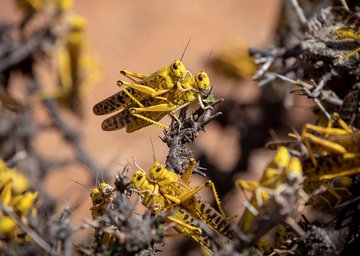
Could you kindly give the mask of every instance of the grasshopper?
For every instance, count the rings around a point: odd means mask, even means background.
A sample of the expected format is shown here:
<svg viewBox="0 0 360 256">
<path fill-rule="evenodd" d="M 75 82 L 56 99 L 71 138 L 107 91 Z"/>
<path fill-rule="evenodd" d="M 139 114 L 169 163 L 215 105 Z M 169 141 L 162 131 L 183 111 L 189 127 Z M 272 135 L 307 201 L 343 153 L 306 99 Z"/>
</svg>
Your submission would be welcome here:
<svg viewBox="0 0 360 256">
<path fill-rule="evenodd" d="M 341 39 L 352 39 L 356 41 L 360 41 L 360 17 L 354 13 L 342 7 L 333 7 L 330 11 L 331 14 L 333 19 L 338 22 L 346 26 L 341 28 L 340 28 L 335 31 L 336 35 Z M 357 49 L 351 51 L 347 54 L 340 57 L 343 59 L 351 57 L 356 54 L 360 51 L 360 47 L 355 48 Z"/>
<path fill-rule="evenodd" d="M 159 190 L 163 196 L 169 200 L 174 204 L 180 205 L 191 213 L 194 217 L 203 221 L 212 229 L 216 232 L 230 239 L 234 237 L 234 231 L 229 223 L 221 206 L 220 201 L 212 181 L 208 180 L 208 181 L 195 188 L 190 188 L 189 185 L 190 178 L 196 163 L 196 159 L 191 158 L 188 168 L 186 169 L 181 177 L 165 168 L 163 164 L 159 162 L 155 163 L 149 172 L 150 179 L 154 181 L 159 186 Z M 220 213 L 212 207 L 206 202 L 202 200 L 200 196 L 195 194 L 206 186 L 211 187 L 217 204 L 219 208 Z"/>
<path fill-rule="evenodd" d="M 352 180 L 351 176 L 360 174 L 360 158 L 344 159 L 342 155 L 330 154 L 331 155 L 321 156 L 316 158 L 317 164 L 315 167 L 312 162 L 308 160 L 303 161 L 303 163 L 305 178 L 303 182 L 304 190 L 309 193 L 313 192 L 320 188 L 321 186 L 326 188 L 327 194 L 321 194 L 322 198 L 326 200 L 329 204 L 331 201 L 331 197 L 335 198 L 338 204 L 342 199 L 342 195 L 348 196 L 351 194 L 349 190 L 352 186 Z"/>
<path fill-rule="evenodd" d="M 112 202 L 115 197 L 115 189 L 110 185 L 106 183 L 102 182 L 103 183 L 100 183 L 98 187 L 92 189 L 90 195 L 92 202 L 92 207 L 90 208 L 93 219 L 95 219 L 105 214 L 107 205 L 108 205 Z"/>
<path fill-rule="evenodd" d="M 332 118 L 329 122 L 328 127 L 324 127 L 310 124 L 305 124 L 302 130 L 301 137 L 303 141 L 309 152 L 310 157 L 315 167 L 317 164 L 313 153 L 317 153 L 321 155 L 325 155 L 331 153 L 340 154 L 346 159 L 355 158 L 360 156 L 360 131 L 353 131 L 340 117 L 338 113 L 334 113 Z M 336 128 L 332 127 L 332 122 L 336 122 L 340 128 Z M 316 152 L 313 151 L 312 145 L 316 145 Z M 293 137 L 297 135 L 290 134 Z"/>
<path fill-rule="evenodd" d="M 115 193 L 115 189 L 110 185 L 106 183 L 102 182 L 101 182 L 98 187 L 92 189 L 90 195 L 92 202 L 92 206 L 90 209 L 92 216 L 94 220 L 101 217 L 101 216 L 105 215 L 107 206 L 112 203 L 116 195 Z M 105 231 L 101 240 L 102 244 L 107 245 L 112 244 L 115 240 L 113 239 L 115 239 L 113 235 Z M 95 238 L 99 233 L 100 232 L 100 228 L 96 227 L 94 233 Z"/>
<path fill-rule="evenodd" d="M 246 234 L 253 234 L 256 238 L 260 237 L 273 227 L 283 221 L 289 222 L 292 226 L 299 234 L 303 235 L 301 228 L 292 221 L 290 215 L 299 204 L 300 200 L 307 201 L 308 197 L 302 189 L 300 185 L 303 179 L 302 165 L 298 157 L 290 157 L 288 150 L 284 147 L 280 147 L 274 157 L 273 161 L 269 163 L 260 181 L 256 183 L 243 181 L 236 181 L 241 189 L 248 189 L 247 184 L 251 184 L 250 190 L 254 192 L 250 202 L 246 199 L 247 205 L 246 209 L 238 223 L 238 227 Z M 263 217 L 267 215 L 269 217 Z"/>
<path fill-rule="evenodd" d="M 162 97 L 159 95 L 166 93 L 180 81 L 185 78 L 187 72 L 188 72 L 183 64 L 180 60 L 175 60 L 172 64 L 157 71 L 150 75 L 136 73 L 124 70 L 121 70 L 120 73 L 132 80 L 135 83 L 129 83 L 119 80 L 117 83 L 123 90 L 107 98 L 96 104 L 93 108 L 93 112 L 97 115 L 101 115 L 108 114 L 121 109 L 125 109 L 129 107 L 132 107 L 139 103 L 139 101 L 148 97 Z M 137 81 L 133 78 L 142 79 Z M 128 85 L 128 89 L 124 87 Z"/>
<path fill-rule="evenodd" d="M 195 218 L 186 210 L 182 208 L 176 209 L 179 207 L 173 208 L 173 204 L 169 201 L 164 196 L 160 194 L 158 186 L 151 183 L 148 179 L 144 170 L 137 170 L 131 179 L 132 185 L 133 183 L 133 188 L 140 191 L 140 194 L 143 205 L 152 210 L 156 214 L 166 211 L 169 211 L 173 213 L 173 216 L 167 216 L 167 221 L 174 223 L 176 223 L 175 229 L 180 235 L 184 235 L 188 236 L 211 252 L 213 252 L 215 248 L 210 238 L 204 233 L 200 227 L 199 221 Z"/>
<path fill-rule="evenodd" d="M 284 178 L 285 169 L 289 166 L 290 160 L 290 155 L 288 151 L 284 146 L 280 146 L 273 159 L 267 166 L 260 180 L 258 181 L 246 181 L 239 179 L 236 182 L 242 193 L 242 195 L 245 199 L 244 204 L 245 202 L 246 209 L 241 218 L 239 222 L 239 226 L 242 231 L 248 234 L 253 227 L 254 216 L 258 215 L 258 208 L 262 206 L 264 202 L 269 200 L 269 196 L 268 189 L 274 189 L 284 182 L 285 176 Z M 250 200 L 246 197 L 245 190 L 253 192 L 253 196 Z"/>
<path fill-rule="evenodd" d="M 210 81 L 208 75 L 204 72 L 200 72 L 195 76 L 187 77 L 181 83 L 179 82 L 177 86 L 167 93 L 162 95 L 167 99 L 152 97 L 146 98 L 139 102 L 139 107 L 135 107 L 127 108 L 120 112 L 103 121 L 102 128 L 103 130 L 110 131 L 127 127 L 126 132 L 133 132 L 146 126 L 153 124 L 164 128 L 168 128 L 159 122 L 158 121 L 168 114 L 172 115 L 176 119 L 174 115 L 175 112 L 188 105 L 192 102 L 197 99 L 202 108 L 205 108 L 202 99 L 202 97 L 209 93 L 210 87 Z"/>
</svg>

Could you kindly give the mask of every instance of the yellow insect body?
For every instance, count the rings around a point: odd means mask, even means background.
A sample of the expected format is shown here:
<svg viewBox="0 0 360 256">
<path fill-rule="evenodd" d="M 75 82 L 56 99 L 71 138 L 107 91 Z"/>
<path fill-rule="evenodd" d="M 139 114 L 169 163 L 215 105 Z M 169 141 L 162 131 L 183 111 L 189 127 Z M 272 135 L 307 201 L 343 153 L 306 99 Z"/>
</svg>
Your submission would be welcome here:
<svg viewBox="0 0 360 256">
<path fill-rule="evenodd" d="M 106 211 L 106 207 L 112 202 L 115 197 L 115 189 L 110 185 L 106 183 L 102 182 L 103 183 L 100 183 L 98 187 L 92 189 L 90 195 L 92 202 L 92 207 L 90 208 L 92 215 L 93 219 L 97 219 L 96 218 L 104 215 Z"/>
<path fill-rule="evenodd" d="M 237 180 L 236 183 L 242 191 L 243 196 L 248 204 L 246 209 L 241 218 L 238 225 L 241 230 L 245 233 L 251 232 L 254 228 L 254 220 L 259 208 L 263 206 L 264 203 L 268 201 L 270 197 L 269 190 L 275 189 L 284 182 L 286 177 L 285 173 L 291 162 L 290 155 L 286 147 L 281 146 L 278 150 L 274 156 L 272 161 L 268 164 L 263 174 L 262 178 L 258 181 L 251 181 Z M 244 189 L 254 193 L 249 202 L 245 195 Z M 290 176 L 292 173 L 288 171 Z"/>
<path fill-rule="evenodd" d="M 187 70 L 180 60 L 175 60 L 170 66 L 161 69 L 150 75 L 135 73 L 123 70 L 119 72 L 135 82 L 132 84 L 119 80 L 117 85 L 122 86 L 123 90 L 111 96 L 96 104 L 93 108 L 93 112 L 97 115 L 102 115 L 111 113 L 115 111 L 135 106 L 142 100 L 148 97 L 155 97 L 167 92 L 186 76 Z M 132 78 L 133 77 L 142 80 L 137 81 Z M 126 89 L 125 85 L 128 86 Z"/>
<path fill-rule="evenodd" d="M 311 161 L 303 161 L 304 172 L 305 176 L 303 183 L 304 190 L 309 193 L 314 192 L 322 186 L 326 188 L 326 194 L 325 192 L 321 194 L 323 198 L 327 200 L 327 203 L 332 203 L 332 199 L 336 199 L 335 203 L 339 203 L 343 198 L 344 195 L 349 197 L 350 191 L 347 189 L 350 189 L 352 185 L 352 180 L 351 176 L 360 174 L 360 158 L 344 159 L 342 155 L 332 154 L 330 155 L 317 157 L 316 160 L 317 164 L 315 167 Z"/>
<path fill-rule="evenodd" d="M 168 92 L 162 95 L 163 98 L 153 97 L 148 97 L 140 101 L 139 107 L 135 107 L 127 108 L 105 120 L 102 125 L 102 130 L 110 131 L 127 127 L 127 132 L 132 132 L 152 124 L 165 128 L 168 128 L 166 126 L 158 122 L 161 119 L 167 114 L 171 114 L 188 105 L 192 102 L 197 99 L 201 106 L 203 106 L 202 97 L 210 91 L 210 82 L 209 78 L 205 72 L 200 72 L 194 77 L 187 77 L 181 83 L 179 82 L 176 87 L 173 88 Z"/>
<path fill-rule="evenodd" d="M 159 185 L 159 189 L 163 196 L 175 204 L 178 204 L 190 212 L 194 217 L 203 221 L 212 229 L 216 232 L 230 239 L 234 238 L 234 232 L 229 222 L 227 221 L 214 186 L 212 182 L 208 181 L 194 189 L 190 188 L 188 184 L 189 181 L 181 179 L 177 174 L 166 169 L 163 164 L 157 162 L 150 170 L 150 179 L 155 181 Z M 221 213 L 220 213 L 212 207 L 206 202 L 202 200 L 200 196 L 195 194 L 200 190 L 206 186 L 211 186 L 217 203 Z M 185 173 L 192 172 L 196 161 L 193 158 L 188 169 Z"/>
<path fill-rule="evenodd" d="M 102 182 L 103 183 L 100 183 L 98 187 L 92 189 L 90 195 L 92 202 L 92 207 L 90 208 L 92 216 L 94 220 L 102 216 L 106 213 L 106 209 L 109 204 L 114 200 L 115 196 L 115 189 L 110 185 L 106 183 Z M 115 237 L 110 234 L 111 233 L 105 232 L 104 233 L 102 239 L 102 244 L 107 245 L 111 244 L 115 241 Z M 95 235 L 96 237 L 100 230 L 99 228 L 95 228 L 94 237 Z"/>
<path fill-rule="evenodd" d="M 141 170 L 137 170 L 131 180 L 134 188 L 140 191 L 140 194 L 143 205 L 152 210 L 156 214 L 166 211 L 171 211 L 173 214 L 173 216 L 168 216 L 167 219 L 169 221 L 178 224 L 173 228 L 181 235 L 185 235 L 191 237 L 195 241 L 212 252 L 214 250 L 214 246 L 212 242 L 208 236 L 204 233 L 200 227 L 199 221 L 195 218 L 187 211 L 185 209 L 176 207 L 177 208 L 173 209 L 173 204 L 163 196 L 159 193 L 158 186 L 153 184 L 148 180 L 145 172 Z"/>
<path fill-rule="evenodd" d="M 336 20 L 344 25 L 345 26 L 335 31 L 336 35 L 341 39 L 352 39 L 356 41 L 360 41 L 359 26 L 360 20 L 359 16 L 355 13 L 347 9 L 342 7 L 337 6 L 331 8 L 331 13 L 332 15 Z M 360 51 L 360 47 L 357 47 L 357 48 L 351 51 L 347 54 L 340 57 L 343 59 L 351 57 L 356 54 Z"/>
</svg>

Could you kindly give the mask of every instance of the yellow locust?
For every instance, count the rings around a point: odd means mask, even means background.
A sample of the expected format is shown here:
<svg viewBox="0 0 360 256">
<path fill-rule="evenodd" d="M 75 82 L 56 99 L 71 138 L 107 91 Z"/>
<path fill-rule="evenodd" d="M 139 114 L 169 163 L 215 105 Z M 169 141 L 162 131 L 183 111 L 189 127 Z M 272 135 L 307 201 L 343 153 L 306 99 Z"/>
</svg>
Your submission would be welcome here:
<svg viewBox="0 0 360 256">
<path fill-rule="evenodd" d="M 356 158 L 360 157 L 360 131 L 354 131 L 341 119 L 337 113 L 334 113 L 327 127 L 325 127 L 309 124 L 305 124 L 302 130 L 301 138 L 309 152 L 310 157 L 314 165 L 317 166 L 317 163 L 314 154 L 323 155 L 321 156 L 327 155 L 331 153 L 340 154 L 346 159 Z M 336 128 L 332 127 L 333 122 L 337 123 L 340 128 Z M 289 134 L 293 137 L 297 137 L 295 134 Z"/>
<path fill-rule="evenodd" d="M 144 170 L 137 170 L 133 176 L 131 180 L 134 189 L 138 190 L 140 194 L 143 205 L 152 210 L 155 214 L 159 214 L 163 212 L 170 212 L 174 214 L 166 218 L 167 221 L 171 223 L 176 223 L 174 229 L 181 235 L 189 236 L 192 239 L 211 252 L 215 251 L 214 250 L 215 246 L 209 237 L 204 233 L 200 227 L 199 221 L 195 218 L 186 210 L 182 208 L 177 207 L 173 209 L 173 204 L 162 195 L 160 193 L 157 185 L 152 184 L 148 179 Z"/>
<path fill-rule="evenodd" d="M 102 115 L 111 113 L 115 111 L 135 106 L 140 101 L 148 97 L 160 97 L 160 95 L 167 92 L 177 84 L 177 82 L 185 78 L 187 71 L 181 60 L 176 60 L 169 66 L 161 69 L 149 75 L 131 72 L 125 70 L 121 70 L 120 73 L 131 79 L 134 83 L 128 83 L 121 80 L 118 81 L 118 85 L 122 87 L 123 90 L 107 98 L 96 104 L 93 108 L 93 112 L 97 115 Z M 140 79 L 138 82 L 133 78 Z"/>
<path fill-rule="evenodd" d="M 132 132 L 152 124 L 165 128 L 168 128 L 159 122 L 158 121 L 168 114 L 174 116 L 173 114 L 180 109 L 188 105 L 192 102 L 197 99 L 201 107 L 205 108 L 203 104 L 202 97 L 208 94 L 210 89 L 210 81 L 208 75 L 204 72 L 200 72 L 195 76 L 187 77 L 166 93 L 162 94 L 162 97 L 148 97 L 143 99 L 138 102 L 137 106 L 131 106 L 103 121 L 102 126 L 102 130 L 110 131 L 120 129 L 126 127 L 127 132 Z"/>
<path fill-rule="evenodd" d="M 169 171 L 164 165 L 158 162 L 151 168 L 149 173 L 150 179 L 154 181 L 159 186 L 159 190 L 163 196 L 169 200 L 174 204 L 180 205 L 191 213 L 196 218 L 204 222 L 212 229 L 216 232 L 230 239 L 234 238 L 234 231 L 231 226 L 231 225 L 227 220 L 221 205 L 216 191 L 214 185 L 210 180 L 195 188 L 189 187 L 190 178 L 196 163 L 195 159 L 191 159 L 189 166 L 185 171 L 181 177 L 174 172 Z M 199 196 L 196 193 L 206 186 L 210 186 L 211 187 L 220 211 L 220 213 L 212 207 Z"/>
</svg>

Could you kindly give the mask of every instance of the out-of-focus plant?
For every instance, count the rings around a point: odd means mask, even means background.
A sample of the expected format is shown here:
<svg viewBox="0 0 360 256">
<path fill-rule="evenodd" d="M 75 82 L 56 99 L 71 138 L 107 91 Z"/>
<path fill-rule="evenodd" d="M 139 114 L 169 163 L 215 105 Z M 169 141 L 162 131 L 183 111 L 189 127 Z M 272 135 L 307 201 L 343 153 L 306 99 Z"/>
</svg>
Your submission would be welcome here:
<svg viewBox="0 0 360 256">
<path fill-rule="evenodd" d="M 4 159 L 0 164 L 0 230 L 2 242 L 0 248 L 2 254 L 38 254 L 42 253 L 72 255 L 72 232 L 88 227 L 86 226 L 75 227 L 69 223 L 70 209 L 66 208 L 59 218 L 51 217 L 55 207 L 55 203 L 46 192 L 42 185 L 44 177 L 49 174 L 52 169 L 77 164 L 84 165 L 94 181 L 100 169 L 83 147 L 81 141 L 81 133 L 69 125 L 60 108 L 65 107 L 77 116 L 82 116 L 81 104 L 84 94 L 99 78 L 99 68 L 86 39 L 86 19 L 73 11 L 71 0 L 20 0 L 15 2 L 21 15 L 20 21 L 0 22 L 0 159 Z M 50 131 L 64 140 L 73 151 L 73 156 L 50 156 L 37 147 L 36 142 L 43 133 Z M 48 117 L 40 120 L 37 114 L 40 108 Z M 41 204 L 36 202 L 40 198 Z"/>
<path fill-rule="evenodd" d="M 28 191 L 29 187 L 29 183 L 27 178 L 17 170 L 12 168 L 8 168 L 0 158 L 0 200 L 4 207 L 8 207 L 19 219 L 22 223 L 27 224 L 29 223 L 29 218 L 37 215 L 37 207 L 34 203 L 37 198 L 39 193 L 37 192 Z M 26 241 L 29 237 L 22 235 L 23 232 L 14 219 L 7 215 L 2 211 L 0 211 L 0 238 L 9 240 L 14 239 L 19 243 L 24 243 L 23 237 Z"/>
</svg>

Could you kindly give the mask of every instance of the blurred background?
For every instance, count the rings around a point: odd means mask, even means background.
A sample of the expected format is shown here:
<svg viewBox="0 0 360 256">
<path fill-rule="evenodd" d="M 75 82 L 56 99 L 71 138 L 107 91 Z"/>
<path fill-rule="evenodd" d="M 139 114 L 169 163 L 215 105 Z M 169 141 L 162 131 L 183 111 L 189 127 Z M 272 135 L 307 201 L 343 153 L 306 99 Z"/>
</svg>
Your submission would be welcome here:
<svg viewBox="0 0 360 256">
<path fill-rule="evenodd" d="M 37 133 L 30 140 L 38 155 L 60 162 L 50 167 L 41 181 L 44 185 L 43 189 L 56 203 L 56 213 L 60 213 L 66 204 L 73 208 L 71 222 L 76 226 L 91 216 L 89 209 L 91 205 L 89 194 L 95 180 L 102 180 L 105 176 L 112 185 L 114 174 L 135 157 L 139 165 L 148 170 L 155 160 L 164 162 L 169 149 L 160 139 L 163 135 L 162 128 L 151 126 L 130 134 L 123 130 L 107 132 L 101 130 L 101 123 L 105 117 L 94 115 L 92 111 L 94 104 L 119 91 L 115 81 L 120 78 L 119 70 L 123 68 L 135 72 L 150 74 L 180 58 L 189 39 L 190 43 L 182 60 L 186 67 L 193 74 L 204 69 L 209 74 L 215 98 L 225 98 L 219 109 L 225 115 L 207 126 L 205 132 L 201 132 L 192 147 L 194 154 L 200 162 L 200 166 L 209 169 L 208 176 L 215 182 L 221 196 L 226 196 L 223 201 L 227 214 L 240 216 L 241 210 L 240 200 L 234 200 L 238 193 L 233 188 L 233 181 L 237 178 L 257 178 L 272 155 L 272 150 L 261 149 L 272 137 L 283 136 L 286 132 L 312 118 L 312 111 L 305 99 L 292 99 L 296 102 L 284 102 L 284 91 L 258 87 L 250 78 L 257 69 L 247 57 L 247 47 L 264 47 L 276 39 L 275 32 L 279 24 L 281 8 L 281 0 L 264 1 L 260 0 L 206 1 L 118 1 L 110 0 L 103 2 L 88 0 L 76 0 L 72 8 L 66 9 L 66 15 L 81 15 L 83 19 L 74 24 L 84 29 L 83 53 L 89 59 L 83 67 L 87 70 L 87 78 L 78 92 L 77 98 L 63 97 L 56 84 L 59 66 L 50 58 L 43 60 L 44 56 L 36 56 L 37 65 L 33 69 L 45 92 L 38 96 L 37 100 L 48 97 L 57 99 L 61 107 L 60 113 L 67 125 L 79 134 L 79 143 L 96 170 L 89 171 L 86 161 L 74 161 L 70 164 L 60 164 L 65 159 L 73 159 L 77 148 L 69 144 L 56 129 L 41 131 L 43 127 L 51 125 L 47 111 L 38 103 L 34 103 L 31 113 Z M 8 0 L 1 3 L 0 20 L 19 24 L 27 11 L 12 1 Z M 28 79 L 20 72 L 12 74 L 9 90 L 16 101 L 25 103 Z M 89 240 L 89 232 L 75 232 L 75 243 Z M 234 57 L 245 60 L 234 67 L 227 67 L 223 62 Z M 27 31 L 48 20 L 44 18 L 35 21 L 27 27 Z M 173 243 L 177 243 L 177 239 L 170 239 L 165 248 L 159 247 L 167 255 L 167 248 Z M 10 155 L 3 150 L 0 156 L 9 161 Z M 20 161 L 16 164 L 19 168 L 29 163 Z M 202 178 L 194 178 L 194 184 L 201 182 Z M 166 118 L 164 123 L 169 124 L 171 119 Z M 204 194 L 210 201 L 212 196 Z M 227 202 L 231 196 L 231 207 Z"/>
</svg>

